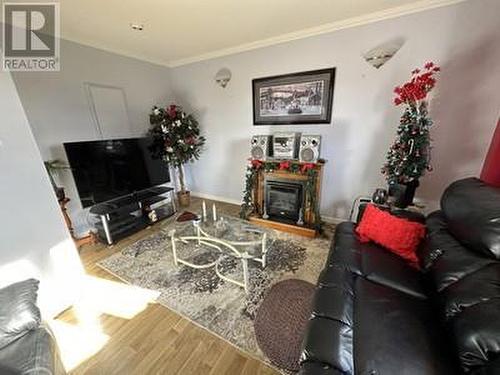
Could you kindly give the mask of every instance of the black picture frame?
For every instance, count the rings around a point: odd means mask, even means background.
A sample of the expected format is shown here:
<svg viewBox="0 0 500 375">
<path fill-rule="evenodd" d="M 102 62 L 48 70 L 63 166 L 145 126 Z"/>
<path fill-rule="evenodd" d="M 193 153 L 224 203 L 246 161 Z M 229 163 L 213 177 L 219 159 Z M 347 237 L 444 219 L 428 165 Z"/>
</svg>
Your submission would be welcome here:
<svg viewBox="0 0 500 375">
<path fill-rule="evenodd" d="M 335 76 L 336 68 L 332 68 L 301 72 L 254 79 L 252 81 L 253 115 L 254 125 L 276 125 L 299 124 L 331 124 Z M 281 87 L 281 91 L 273 97 L 273 88 Z M 297 85 L 297 90 L 289 86 Z"/>
</svg>

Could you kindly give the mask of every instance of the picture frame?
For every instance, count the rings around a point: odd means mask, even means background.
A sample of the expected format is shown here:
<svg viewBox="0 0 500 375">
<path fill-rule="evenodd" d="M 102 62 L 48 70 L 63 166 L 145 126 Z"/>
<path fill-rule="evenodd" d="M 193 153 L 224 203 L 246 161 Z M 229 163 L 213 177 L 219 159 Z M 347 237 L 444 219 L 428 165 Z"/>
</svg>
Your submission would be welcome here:
<svg viewBox="0 0 500 375">
<path fill-rule="evenodd" d="M 253 117 L 254 125 L 314 124 L 327 124 L 331 123 L 335 76 L 336 68 L 329 68 L 317 70 L 253 79 L 252 83 L 253 105 Z"/>
</svg>

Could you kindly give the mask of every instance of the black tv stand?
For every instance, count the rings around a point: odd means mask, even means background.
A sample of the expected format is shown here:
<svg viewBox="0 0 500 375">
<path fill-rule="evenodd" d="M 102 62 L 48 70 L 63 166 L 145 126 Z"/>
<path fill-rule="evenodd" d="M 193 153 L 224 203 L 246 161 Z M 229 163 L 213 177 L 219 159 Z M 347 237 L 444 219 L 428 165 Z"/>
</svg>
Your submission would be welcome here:
<svg viewBox="0 0 500 375">
<path fill-rule="evenodd" d="M 176 211 L 173 191 L 175 190 L 171 187 L 157 186 L 94 205 L 90 210 L 90 213 L 98 217 L 99 221 L 95 225 L 98 237 L 102 241 L 110 245 L 123 238 L 166 218 L 171 217 Z"/>
</svg>

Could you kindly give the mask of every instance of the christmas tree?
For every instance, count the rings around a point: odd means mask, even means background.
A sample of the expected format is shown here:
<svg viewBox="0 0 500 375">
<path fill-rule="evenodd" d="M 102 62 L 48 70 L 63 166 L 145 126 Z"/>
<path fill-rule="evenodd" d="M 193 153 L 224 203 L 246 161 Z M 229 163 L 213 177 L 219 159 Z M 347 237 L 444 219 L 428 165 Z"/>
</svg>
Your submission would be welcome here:
<svg viewBox="0 0 500 375">
<path fill-rule="evenodd" d="M 167 163 L 178 169 L 180 185 L 182 194 L 186 192 L 183 169 L 183 164 L 198 159 L 205 141 L 204 137 L 200 135 L 199 124 L 193 115 L 185 113 L 180 106 L 172 105 L 166 108 L 154 107 L 150 116 L 151 127 L 148 132 L 152 138 L 152 143 L 149 148 L 154 158 L 162 159 Z"/>
<path fill-rule="evenodd" d="M 430 128 L 433 123 L 428 114 L 427 94 L 431 91 L 436 82 L 434 75 L 441 69 L 430 62 L 425 64 L 423 72 L 418 69 L 413 70 L 411 80 L 401 86 L 396 87 L 394 91 L 396 95 L 394 101 L 395 105 L 405 104 L 406 106 L 398 127 L 396 139 L 388 151 L 385 164 L 381 170 L 389 184 L 406 184 L 416 181 L 428 171 L 432 170 L 430 163 L 430 153 L 431 147 Z"/>
</svg>

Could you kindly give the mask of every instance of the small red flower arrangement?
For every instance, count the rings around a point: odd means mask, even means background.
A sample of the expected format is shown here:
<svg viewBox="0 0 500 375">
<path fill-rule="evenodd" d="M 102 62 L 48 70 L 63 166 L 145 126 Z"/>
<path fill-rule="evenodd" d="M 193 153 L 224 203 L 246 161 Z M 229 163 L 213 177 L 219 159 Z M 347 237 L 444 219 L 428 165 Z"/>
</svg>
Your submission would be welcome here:
<svg viewBox="0 0 500 375">
<path fill-rule="evenodd" d="M 393 99 L 396 106 L 405 103 L 409 105 L 415 105 L 415 103 L 426 98 L 428 93 L 432 90 L 436 82 L 435 74 L 440 71 L 440 67 L 436 66 L 433 62 L 429 62 L 424 65 L 423 70 L 417 69 L 413 70 L 411 80 L 400 86 L 395 87 L 394 92 L 397 96 Z"/>
</svg>

